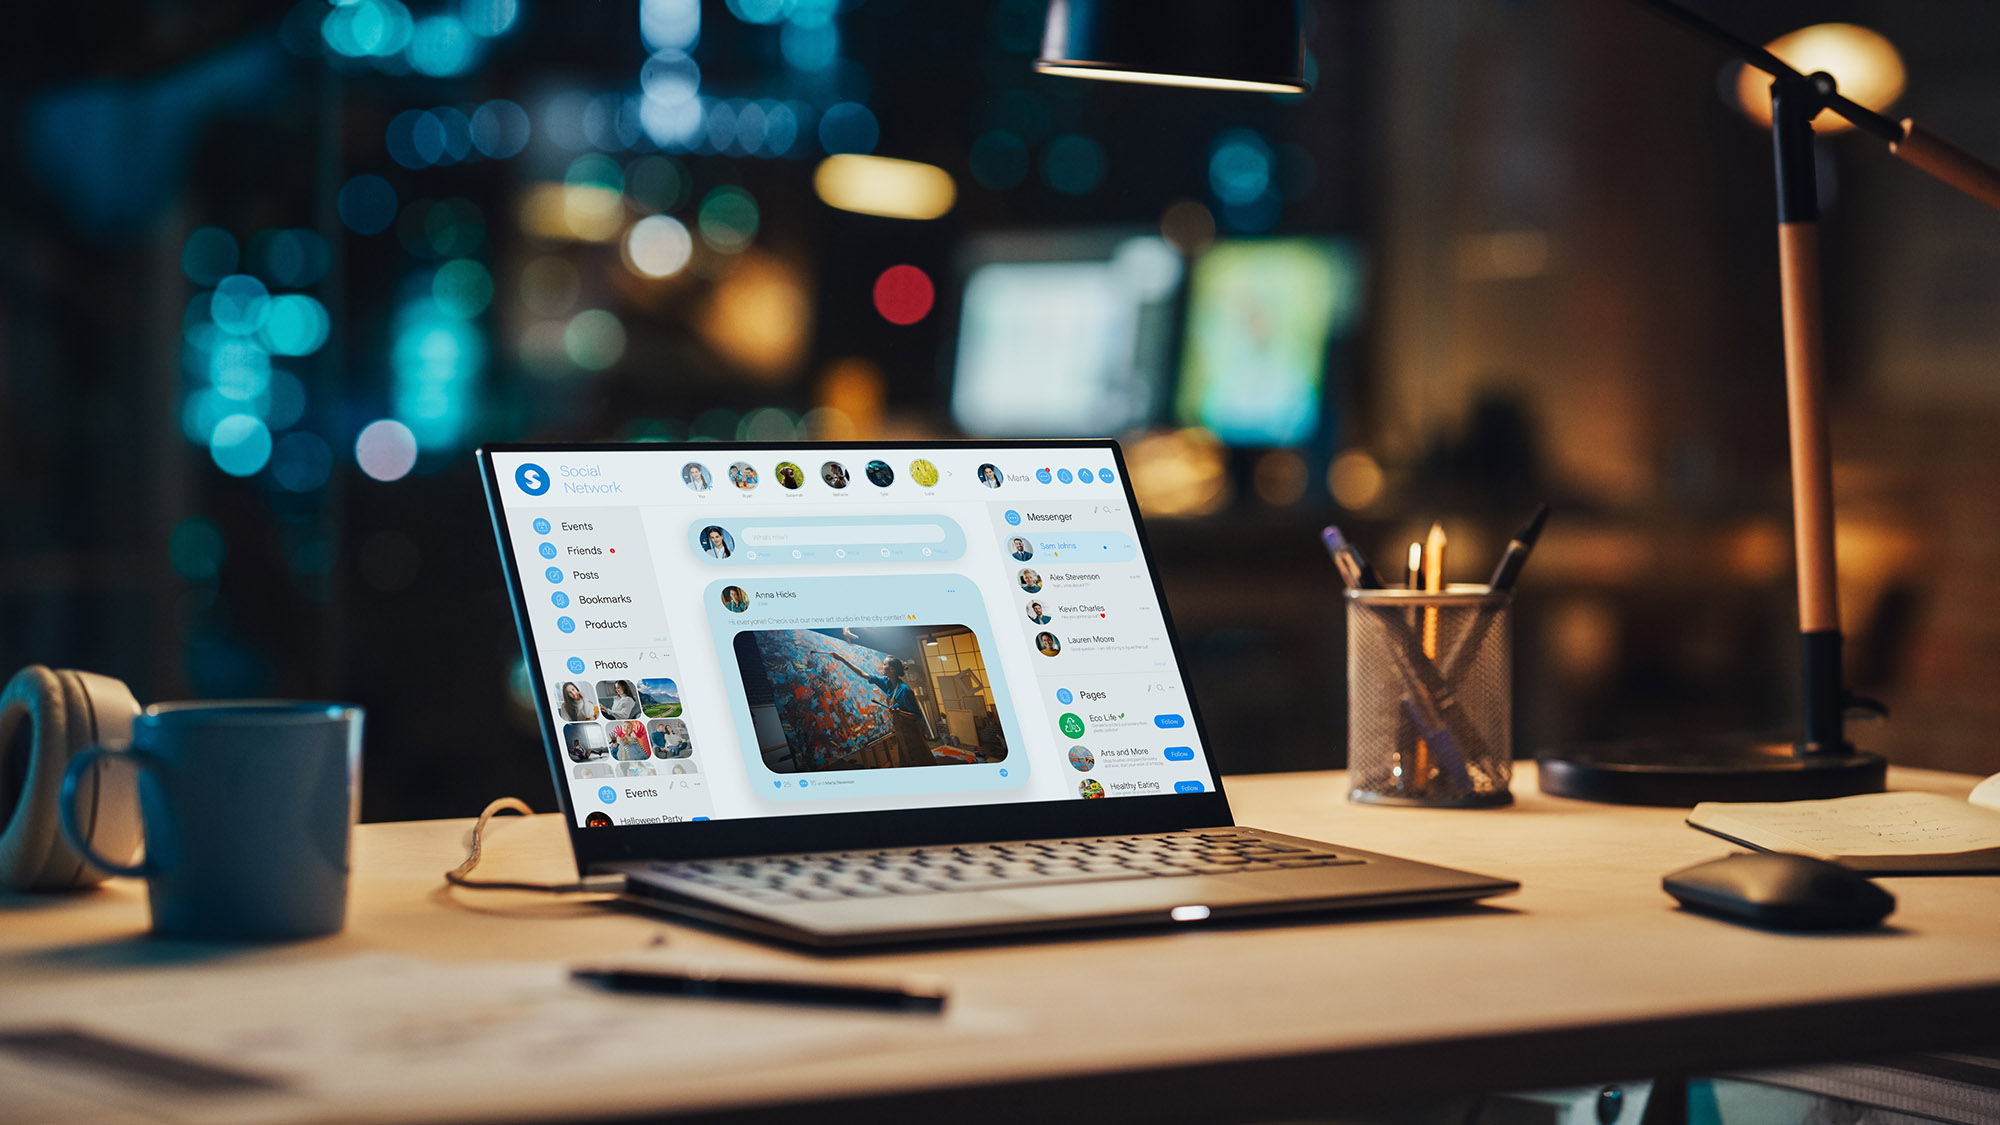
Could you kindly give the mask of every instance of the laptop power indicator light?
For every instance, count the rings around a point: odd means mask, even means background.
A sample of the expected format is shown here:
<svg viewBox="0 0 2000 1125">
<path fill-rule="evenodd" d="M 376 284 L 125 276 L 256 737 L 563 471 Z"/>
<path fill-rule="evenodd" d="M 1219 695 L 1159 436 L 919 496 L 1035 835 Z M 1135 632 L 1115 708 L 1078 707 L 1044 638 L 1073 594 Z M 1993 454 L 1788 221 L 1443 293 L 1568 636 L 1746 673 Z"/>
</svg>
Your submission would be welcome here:
<svg viewBox="0 0 2000 1125">
<path fill-rule="evenodd" d="M 1170 915 L 1171 919 L 1177 922 L 1189 922 L 1205 920 L 1211 916 L 1210 907 L 1203 905 L 1185 905 L 1172 908 Z"/>
</svg>

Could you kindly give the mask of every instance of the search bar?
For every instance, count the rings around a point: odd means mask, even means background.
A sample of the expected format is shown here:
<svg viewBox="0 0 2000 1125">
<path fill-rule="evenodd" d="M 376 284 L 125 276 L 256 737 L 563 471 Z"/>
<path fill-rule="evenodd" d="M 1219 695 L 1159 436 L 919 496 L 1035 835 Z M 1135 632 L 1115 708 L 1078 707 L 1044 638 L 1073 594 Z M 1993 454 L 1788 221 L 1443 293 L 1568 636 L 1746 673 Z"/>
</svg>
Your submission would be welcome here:
<svg viewBox="0 0 2000 1125">
<path fill-rule="evenodd" d="M 743 544 L 755 547 L 796 547 L 866 544 L 936 544 L 946 541 L 947 531 L 939 524 L 843 525 L 830 526 L 780 526 L 746 527 L 738 535 Z"/>
</svg>

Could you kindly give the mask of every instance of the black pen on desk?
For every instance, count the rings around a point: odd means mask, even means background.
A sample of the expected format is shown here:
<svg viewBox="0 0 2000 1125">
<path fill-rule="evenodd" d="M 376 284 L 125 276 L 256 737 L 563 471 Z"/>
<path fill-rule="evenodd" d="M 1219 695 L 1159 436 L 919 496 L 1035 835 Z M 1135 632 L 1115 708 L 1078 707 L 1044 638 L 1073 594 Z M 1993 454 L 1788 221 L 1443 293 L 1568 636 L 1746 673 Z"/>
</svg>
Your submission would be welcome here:
<svg viewBox="0 0 2000 1125">
<path fill-rule="evenodd" d="M 1347 586 L 1352 589 L 1377 589 L 1381 587 L 1380 580 L 1365 557 L 1355 546 L 1347 541 L 1336 526 L 1329 525 L 1322 530 L 1323 543 Z"/>
<path fill-rule="evenodd" d="M 948 993 L 941 984 L 923 981 L 892 981 L 815 980 L 779 975 L 762 975 L 697 968 L 618 966 L 582 966 L 571 969 L 571 978 L 613 991 L 890 1010 L 935 1012 L 944 1009 Z"/>
</svg>

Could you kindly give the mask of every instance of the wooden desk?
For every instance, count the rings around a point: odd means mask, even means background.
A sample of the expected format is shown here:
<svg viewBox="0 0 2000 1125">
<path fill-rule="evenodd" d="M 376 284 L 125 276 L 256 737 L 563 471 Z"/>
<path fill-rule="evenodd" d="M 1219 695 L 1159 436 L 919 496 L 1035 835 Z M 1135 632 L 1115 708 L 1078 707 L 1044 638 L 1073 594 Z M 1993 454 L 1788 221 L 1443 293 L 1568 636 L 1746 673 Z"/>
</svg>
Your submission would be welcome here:
<svg viewBox="0 0 2000 1125">
<path fill-rule="evenodd" d="M 1884 879 L 1900 902 L 1889 929 L 1853 936 L 1785 936 L 1680 913 L 1658 887 L 1661 874 L 1732 849 L 1683 825 L 1680 811 L 1597 806 L 1541 796 L 1530 764 L 1521 764 L 1515 807 L 1487 812 L 1350 806 L 1337 772 L 1230 778 L 1227 785 L 1241 822 L 1520 879 L 1523 892 L 1470 911 L 1178 931 L 837 958 L 838 967 L 938 974 L 955 990 L 946 1016 L 871 1016 L 896 1029 L 878 1049 L 759 1052 L 677 1068 L 672 1043 L 716 1019 L 792 1031 L 814 1017 L 797 1009 L 648 999 L 678 1029 L 662 1038 L 658 1069 L 577 1088 L 511 1089 L 504 1073 L 416 1102 L 378 1103 L 330 1092 L 286 1110 L 303 1118 L 705 1114 L 778 1118 L 797 1111 L 942 1115 L 949 1120 L 1144 1118 L 1265 1120 L 1443 1101 L 1458 1094 L 1645 1077 L 1664 1067 L 1692 1073 L 1976 1043 L 2000 1037 L 2000 876 Z M 359 830 L 354 914 L 344 935 L 303 945 L 229 953 L 206 963 L 309 965 L 372 950 L 440 959 L 561 961 L 646 947 L 822 966 L 828 960 L 630 913 L 509 893 L 441 893 L 440 873 L 460 860 L 469 821 L 368 824 Z M 0 899 L 0 997 L 30 983 L 114 980 L 136 967 L 211 955 L 144 939 L 142 888 L 125 882 L 70 900 Z M 481 875 L 533 879 L 567 877 L 567 844 L 554 817 L 497 823 Z M 1892 786 L 1964 795 L 1973 778 L 1899 769 Z M 0 1071 L 0 1107 L 23 1094 L 19 1069 Z"/>
</svg>

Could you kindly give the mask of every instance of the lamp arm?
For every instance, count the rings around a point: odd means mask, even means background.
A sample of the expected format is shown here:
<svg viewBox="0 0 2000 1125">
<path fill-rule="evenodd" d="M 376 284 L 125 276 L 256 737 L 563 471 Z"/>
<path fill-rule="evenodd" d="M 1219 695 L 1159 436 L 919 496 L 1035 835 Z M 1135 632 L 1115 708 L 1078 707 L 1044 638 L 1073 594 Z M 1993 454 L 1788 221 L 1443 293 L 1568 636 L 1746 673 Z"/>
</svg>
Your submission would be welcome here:
<svg viewBox="0 0 2000 1125">
<path fill-rule="evenodd" d="M 1891 152 L 1907 163 L 1995 209 L 2000 209 L 2000 171 L 1906 119 L 1898 122 L 1838 94 L 1828 76 L 1814 75 L 1811 80 L 1821 87 L 1825 108 L 1888 144 Z M 1745 64 L 1776 78 L 1807 79 L 1764 47 L 1748 41 L 1674 0 L 1634 0 L 1635 3 L 1728 50 Z"/>
<path fill-rule="evenodd" d="M 1890 142 L 1890 151 L 1905 162 L 1995 209 L 2000 209 L 2000 170 L 1920 127 L 1912 119 L 1904 119 L 1898 127 L 1898 137 Z"/>
</svg>

